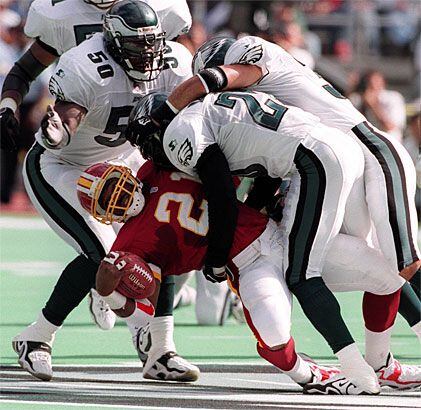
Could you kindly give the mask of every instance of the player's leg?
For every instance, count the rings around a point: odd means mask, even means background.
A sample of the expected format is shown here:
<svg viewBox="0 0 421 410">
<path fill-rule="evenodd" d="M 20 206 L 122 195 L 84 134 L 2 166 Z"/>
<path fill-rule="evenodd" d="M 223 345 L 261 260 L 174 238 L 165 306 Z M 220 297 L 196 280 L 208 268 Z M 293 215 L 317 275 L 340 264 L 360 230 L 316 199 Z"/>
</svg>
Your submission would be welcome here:
<svg viewBox="0 0 421 410">
<path fill-rule="evenodd" d="M 110 246 L 115 236 L 111 227 L 103 226 L 88 216 L 83 217 L 76 195 L 76 181 L 79 175 L 79 171 L 71 166 L 61 164 L 36 143 L 28 154 L 25 162 L 24 175 L 25 186 L 30 197 L 35 206 L 53 230 L 79 253 L 84 253 L 73 260 L 63 271 L 48 301 L 39 316 L 38 320 L 22 331 L 14 340 L 14 347 L 20 356 L 19 361 L 24 368 L 36 376 L 45 379 L 50 379 L 52 374 L 50 353 L 55 334 L 67 316 L 80 302 L 86 295 L 95 282 L 95 276 L 99 261 L 105 253 L 105 249 Z M 38 346 L 31 342 L 38 342 Z"/>
<path fill-rule="evenodd" d="M 143 369 L 143 376 L 148 379 L 180 381 L 196 381 L 201 373 L 198 367 L 190 363 L 176 353 L 176 349 L 174 341 L 174 319 L 173 315 L 174 295 L 174 289 L 175 285 L 173 276 L 167 276 L 162 280 L 155 312 L 155 316 L 152 320 L 149 326 L 150 338 L 150 350 L 146 352 L 147 356 Z M 145 346 L 145 338 L 147 341 L 148 332 L 141 328 L 137 343 L 139 347 Z M 141 357 L 142 351 L 138 356 Z"/>
<path fill-rule="evenodd" d="M 364 146 L 365 164 L 365 176 L 367 200 L 376 229 L 380 247 L 383 253 L 408 281 L 421 266 L 420 255 L 417 242 L 417 216 L 414 199 L 416 183 L 415 168 L 408 153 L 400 143 L 365 122 L 353 128 L 353 133 Z"/>
<path fill-rule="evenodd" d="M 294 176 L 291 181 L 291 186 L 287 196 L 282 225 L 287 236 L 284 258 L 287 285 L 297 298 L 304 312 L 314 326 L 324 337 L 341 363 L 342 372 L 358 387 L 370 393 L 379 393 L 379 386 L 372 368 L 365 362 L 354 341 L 340 313 L 340 307 L 335 297 L 322 280 L 321 273 L 328 246 L 341 227 L 344 216 L 346 201 L 354 182 L 363 172 L 363 157 L 358 145 L 345 135 L 341 139 L 330 129 L 322 129 L 312 134 L 318 142 L 306 140 L 298 149 L 294 161 L 300 177 Z M 316 134 L 321 131 L 323 135 Z"/>
<path fill-rule="evenodd" d="M 195 303 L 196 299 L 196 289 L 191 286 L 187 283 L 195 274 L 196 271 L 192 271 L 175 277 L 175 286 L 174 305 L 174 309 L 184 306 L 188 306 Z"/>
<path fill-rule="evenodd" d="M 322 275 L 329 288 L 333 291 L 365 291 L 363 302 L 363 312 L 365 324 L 366 361 L 376 370 L 381 387 L 386 385 L 401 389 L 412 388 L 421 385 L 421 367 L 417 366 L 401 364 L 393 359 L 390 348 L 390 338 L 399 302 L 399 296 L 404 279 L 397 274 L 397 270 L 393 268 L 379 250 L 368 247 L 364 241 L 353 236 L 339 234 L 333 241 L 328 252 Z"/>
</svg>

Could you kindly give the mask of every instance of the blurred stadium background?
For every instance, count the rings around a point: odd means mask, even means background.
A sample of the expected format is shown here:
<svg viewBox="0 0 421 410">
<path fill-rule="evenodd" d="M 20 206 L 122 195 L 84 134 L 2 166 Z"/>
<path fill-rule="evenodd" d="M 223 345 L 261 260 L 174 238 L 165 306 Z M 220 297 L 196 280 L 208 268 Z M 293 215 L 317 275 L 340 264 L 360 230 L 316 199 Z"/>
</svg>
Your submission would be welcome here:
<svg viewBox="0 0 421 410">
<path fill-rule="evenodd" d="M 188 0 L 193 18 L 193 24 L 189 34 L 179 39 L 193 53 L 208 38 L 217 35 L 241 36 L 245 34 L 257 35 L 278 43 L 291 53 L 297 59 L 310 66 L 335 85 L 338 90 L 351 97 L 352 101 L 380 128 L 386 128 L 375 114 L 365 107 L 365 95 L 375 93 L 381 107 L 393 125 L 391 132 L 405 144 L 415 161 L 419 153 L 420 135 L 419 117 L 420 105 L 421 44 L 420 37 L 421 2 L 417 0 L 336 0 L 230 1 Z M 20 111 L 22 139 L 19 152 L 15 155 L 1 153 L 1 212 L 33 212 L 22 187 L 19 170 L 25 153 L 33 142 L 33 137 L 50 97 L 46 85 L 51 71 L 47 70 L 31 89 Z M 0 0 L 0 85 L 9 69 L 26 48 L 30 40 L 23 33 L 25 18 L 31 0 Z"/>
</svg>

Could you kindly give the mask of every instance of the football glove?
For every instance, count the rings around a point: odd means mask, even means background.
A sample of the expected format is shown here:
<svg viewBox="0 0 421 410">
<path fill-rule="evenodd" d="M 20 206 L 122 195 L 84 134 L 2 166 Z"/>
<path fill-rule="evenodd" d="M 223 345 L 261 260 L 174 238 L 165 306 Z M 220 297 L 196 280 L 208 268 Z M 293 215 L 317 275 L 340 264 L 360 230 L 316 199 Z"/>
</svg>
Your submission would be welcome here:
<svg viewBox="0 0 421 410">
<path fill-rule="evenodd" d="M 47 112 L 43 118 L 41 122 L 41 137 L 44 144 L 47 148 L 54 149 L 60 149 L 64 147 L 69 144 L 70 140 L 70 133 L 68 128 L 66 124 L 62 122 L 61 118 L 51 105 L 48 105 Z"/>
<path fill-rule="evenodd" d="M 17 142 L 19 134 L 19 124 L 16 118 L 12 109 L 8 107 L 3 107 L 5 108 L 0 109 L 0 145 L 1 149 L 8 151 L 17 151 Z"/>
<path fill-rule="evenodd" d="M 203 274 L 207 280 L 213 283 L 221 283 L 225 281 L 229 278 L 231 281 L 235 280 L 231 271 L 227 266 L 219 267 L 212 267 L 208 265 L 205 265 L 202 271 Z"/>
</svg>

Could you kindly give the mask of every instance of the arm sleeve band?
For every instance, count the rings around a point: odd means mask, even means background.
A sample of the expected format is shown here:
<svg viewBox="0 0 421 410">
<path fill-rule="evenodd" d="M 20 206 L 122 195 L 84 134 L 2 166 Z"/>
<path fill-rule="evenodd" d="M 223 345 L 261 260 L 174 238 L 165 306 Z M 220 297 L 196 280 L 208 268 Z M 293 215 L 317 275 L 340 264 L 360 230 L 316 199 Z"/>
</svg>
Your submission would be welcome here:
<svg viewBox="0 0 421 410">
<path fill-rule="evenodd" d="M 219 67 L 214 67 L 208 68 L 202 70 L 197 73 L 197 75 L 203 84 L 207 92 L 216 92 L 220 91 L 226 87 L 228 83 L 227 77 L 224 71 Z"/>
<path fill-rule="evenodd" d="M 219 267 L 224 266 L 227 262 L 233 241 L 237 222 L 238 211 L 235 186 L 234 186 L 228 163 L 223 153 L 217 144 L 213 144 L 206 148 L 199 159 L 196 168 L 203 185 L 208 202 L 209 221 L 208 242 L 208 249 L 205 264 L 212 267 Z"/>
<path fill-rule="evenodd" d="M 2 93 L 12 90 L 18 92 L 23 98 L 29 90 L 30 85 L 46 67 L 35 58 L 29 49 L 14 65 L 5 78 L 2 90 Z"/>
<path fill-rule="evenodd" d="M 254 178 L 254 183 L 252 188 L 245 202 L 245 204 L 255 209 L 260 210 L 270 202 L 278 188 L 280 187 L 282 180 L 281 178 L 272 178 L 268 176 L 263 176 Z"/>
</svg>

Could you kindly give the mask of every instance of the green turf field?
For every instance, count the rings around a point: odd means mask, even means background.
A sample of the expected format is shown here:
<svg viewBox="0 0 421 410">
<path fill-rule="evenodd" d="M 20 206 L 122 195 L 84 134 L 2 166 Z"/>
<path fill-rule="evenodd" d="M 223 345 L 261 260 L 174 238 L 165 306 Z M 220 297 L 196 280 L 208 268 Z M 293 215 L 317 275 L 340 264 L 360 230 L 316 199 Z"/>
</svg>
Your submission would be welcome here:
<svg viewBox="0 0 421 410">
<path fill-rule="evenodd" d="M 21 218 L 0 217 L 1 269 L 0 296 L 0 352 L 2 365 L 16 364 L 16 356 L 11 347 L 11 339 L 36 317 L 50 293 L 62 269 L 75 255 L 74 251 L 59 238 L 38 218 Z M 53 352 L 53 364 L 115 364 L 135 361 L 137 357 L 132 345 L 129 332 L 123 322 L 119 322 L 113 330 L 105 332 L 97 328 L 90 319 L 86 300 L 70 315 L 63 327 L 57 335 Z M 255 341 L 245 324 L 239 325 L 231 318 L 225 326 L 200 327 L 195 325 L 194 308 L 190 306 L 175 310 L 175 336 L 178 352 L 186 358 L 196 363 L 222 361 L 238 362 L 261 360 L 255 350 Z M 305 352 L 314 358 L 325 362 L 334 358 L 329 348 L 304 317 L 296 302 L 293 314 L 293 331 L 298 351 Z M 405 322 L 399 317 L 396 323 L 392 341 L 392 349 L 396 357 L 408 363 L 421 363 L 421 353 L 419 343 Z M 363 325 L 361 311 L 361 293 L 338 295 L 344 317 L 360 347 L 363 348 Z"/>
</svg>

